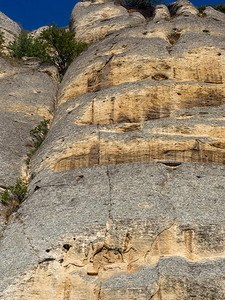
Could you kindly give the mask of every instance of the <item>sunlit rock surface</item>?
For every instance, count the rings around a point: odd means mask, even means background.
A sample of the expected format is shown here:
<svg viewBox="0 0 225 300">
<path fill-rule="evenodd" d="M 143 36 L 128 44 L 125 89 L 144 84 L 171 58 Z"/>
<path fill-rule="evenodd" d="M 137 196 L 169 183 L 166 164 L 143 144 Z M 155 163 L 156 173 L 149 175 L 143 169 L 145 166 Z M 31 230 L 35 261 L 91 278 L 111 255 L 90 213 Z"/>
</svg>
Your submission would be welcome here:
<svg viewBox="0 0 225 300">
<path fill-rule="evenodd" d="M 12 20 L 3 13 L 0 10 L 0 30 L 4 35 L 5 43 L 4 43 L 6 47 L 8 44 L 8 43 L 13 41 L 18 37 L 21 32 L 21 28 L 19 25 L 19 24 Z"/>
<path fill-rule="evenodd" d="M 224 227 L 225 169 L 225 25 L 224 14 L 208 7 L 202 15 L 190 2 L 181 0 L 167 6 L 158 5 L 151 19 L 145 19 L 140 12 L 103 1 L 78 3 L 71 14 L 70 27 L 75 31 L 77 38 L 93 44 L 71 64 L 60 85 L 55 104 L 57 108 L 46 139 L 32 159 L 30 166 L 31 179 L 28 196 L 19 209 L 2 230 L 0 241 L 0 298 L 5 300 L 18 299 L 108 300 L 117 299 L 190 300 L 223 300 L 225 292 Z M 37 99 L 32 100 L 30 89 L 34 89 L 32 79 L 28 86 L 14 87 L 20 78 L 12 82 L 12 88 L 4 99 L 10 99 L 9 94 L 15 93 L 29 99 L 23 111 L 26 116 L 30 113 L 30 102 L 35 107 L 35 117 L 48 115 L 50 98 L 56 93 L 56 83 L 45 74 L 41 73 L 44 79 L 43 88 Z M 1 67 L 1 80 L 17 76 L 25 76 L 21 70 L 18 75 L 13 68 L 2 60 L 7 77 Z M 12 103 L 2 101 L 1 110 L 6 112 L 6 107 L 20 107 L 18 98 Z M 8 136 L 13 136 L 10 126 Z"/>
</svg>

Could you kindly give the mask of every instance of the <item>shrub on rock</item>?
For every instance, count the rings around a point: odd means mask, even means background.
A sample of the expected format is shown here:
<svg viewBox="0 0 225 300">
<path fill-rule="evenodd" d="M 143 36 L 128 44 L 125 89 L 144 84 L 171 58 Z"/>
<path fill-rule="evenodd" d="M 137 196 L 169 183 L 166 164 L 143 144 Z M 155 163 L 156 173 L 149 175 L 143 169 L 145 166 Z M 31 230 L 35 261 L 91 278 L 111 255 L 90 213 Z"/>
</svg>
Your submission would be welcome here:
<svg viewBox="0 0 225 300">
<path fill-rule="evenodd" d="M 20 178 L 17 178 L 15 185 L 10 186 L 6 187 L 4 192 L 0 193 L 1 198 L 1 202 L 6 208 L 4 213 L 6 220 L 7 220 L 10 215 L 14 212 L 16 212 L 20 205 L 25 199 L 28 193 L 28 188 L 27 190 L 28 183 L 24 180 Z"/>
<path fill-rule="evenodd" d="M 0 31 L 0 56 L 1 54 L 3 49 L 4 39 L 4 33 Z"/>
<path fill-rule="evenodd" d="M 79 42 L 75 40 L 75 33 L 68 31 L 64 28 L 57 28 L 56 24 L 51 25 L 53 26 L 49 25 L 47 29 L 43 30 L 38 38 L 34 37 L 28 33 L 23 33 L 13 42 L 9 43 L 9 52 L 11 57 L 20 59 L 25 56 L 30 57 L 37 57 L 44 61 L 52 62 L 58 69 L 61 76 L 63 76 L 70 63 L 87 47 L 87 44 L 83 42 Z"/>
<path fill-rule="evenodd" d="M 63 75 L 71 62 L 87 47 L 87 44 L 83 42 L 79 42 L 75 40 L 75 34 L 69 31 L 64 28 L 57 28 L 56 23 L 51 26 L 49 24 L 48 28 L 42 31 L 39 38 L 44 42 L 47 50 L 48 56 L 48 60 L 58 67 L 60 75 Z"/>
<path fill-rule="evenodd" d="M 37 57 L 43 60 L 47 60 L 47 54 L 46 47 L 42 40 L 34 38 L 30 35 L 27 33 L 23 33 L 14 41 L 9 43 L 9 53 L 10 57 L 20 59 L 25 56 L 30 57 Z"/>
</svg>

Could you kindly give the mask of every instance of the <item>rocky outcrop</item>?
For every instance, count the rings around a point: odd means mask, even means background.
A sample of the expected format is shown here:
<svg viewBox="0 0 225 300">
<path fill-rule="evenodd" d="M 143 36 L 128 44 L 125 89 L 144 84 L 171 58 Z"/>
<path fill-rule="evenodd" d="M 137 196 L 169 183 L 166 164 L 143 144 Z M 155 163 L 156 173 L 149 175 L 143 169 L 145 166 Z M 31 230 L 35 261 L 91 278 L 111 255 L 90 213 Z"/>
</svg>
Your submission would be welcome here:
<svg viewBox="0 0 225 300">
<path fill-rule="evenodd" d="M 3 72 L 0 79 L 0 88 L 1 92 L 0 97 L 0 112 L 1 116 L 0 120 L 1 132 L 1 150 L 0 185 L 14 184 L 15 178 L 20 177 L 26 167 L 25 161 L 27 152 L 29 151 L 29 144 L 31 144 L 29 131 L 40 122 L 40 120 L 52 118 L 57 87 L 56 82 L 49 76 L 47 74 L 31 68 L 22 66 L 13 66 L 2 58 L 0 61 Z"/>
<path fill-rule="evenodd" d="M 110 2 L 79 2 L 72 12 L 70 27 L 75 31 L 78 38 L 94 43 L 70 65 L 60 85 L 57 97 L 57 108 L 47 138 L 31 161 L 30 170 L 31 179 L 28 196 L 14 216 L 2 230 L 0 241 L 0 298 L 5 300 L 34 299 L 78 299 L 106 300 L 111 299 L 151 299 L 155 300 L 224 299 L 224 227 L 225 164 L 225 70 L 224 33 L 225 23 L 220 13 L 210 8 L 202 16 L 190 2 L 181 0 L 171 4 L 168 8 L 162 5 L 157 7 L 151 19 L 146 21 L 140 13 L 117 6 Z M 33 73 L 44 78 L 43 89 L 39 95 L 42 110 L 31 96 L 31 90 L 37 89 L 32 79 L 28 91 L 18 87 L 19 77 L 16 81 L 18 95 L 27 95 L 26 117 L 29 113 L 30 101 L 37 111 L 37 116 L 46 114 L 49 109 L 49 100 L 55 93 L 55 84 L 47 75 L 36 71 Z M 3 61 L 9 76 L 24 76 L 23 72 L 16 74 L 15 69 Z M 42 93 L 51 91 L 52 95 L 41 98 Z M 9 78 L 2 71 L 2 80 Z M 8 99 L 7 108 L 11 105 Z"/>
<path fill-rule="evenodd" d="M 153 299 L 166 299 L 167 290 L 171 299 L 180 299 L 178 295 L 185 295 L 188 300 L 193 294 L 199 299 L 210 299 L 211 295 L 219 299 L 223 299 L 222 287 L 223 283 L 222 277 L 224 264 L 224 229 L 223 225 L 224 219 L 223 203 L 224 195 L 224 166 L 201 164 L 184 164 L 172 167 L 157 163 L 138 163 L 113 166 L 101 166 L 65 172 L 41 171 L 31 183 L 29 200 L 25 201 L 14 220 L 8 226 L 1 241 L 1 255 L 3 264 L 1 268 L 1 290 L 8 287 L 2 295 L 3 299 L 62 299 L 66 297 L 70 299 L 101 299 L 105 299 L 123 299 L 125 294 L 128 300 L 139 296 L 141 300 L 155 295 Z M 10 285 L 13 276 L 19 280 L 14 286 Z"/>
<path fill-rule="evenodd" d="M 30 130 L 39 124 L 44 118 L 48 119 L 52 119 L 54 111 L 55 100 L 57 88 L 57 83 L 40 68 L 37 67 L 38 62 L 21 63 L 13 66 L 11 63 L 0 57 L 0 131 L 0 187 L 2 192 L 6 186 L 14 185 L 17 177 L 28 178 L 28 167 L 26 163 L 27 155 L 30 151 L 33 144 L 30 135 Z M 0 221 L 3 221 L 1 216 Z M 0 212 L 2 208 L 0 205 Z M 2 222 L 0 228 L 1 230 Z"/>
<path fill-rule="evenodd" d="M 21 29 L 19 25 L 15 22 L 6 16 L 4 13 L 0 12 L 0 31 L 3 32 L 5 41 L 5 45 L 6 45 L 11 41 L 15 40 L 15 38 L 17 38 L 21 32 Z"/>
<path fill-rule="evenodd" d="M 31 34 L 32 36 L 36 38 L 39 37 L 42 31 L 47 29 L 49 27 L 47 26 L 43 26 L 37 29 L 32 31 Z"/>
<path fill-rule="evenodd" d="M 156 10 L 155 17 L 145 25 L 138 26 L 121 30 L 90 46 L 88 50 L 72 63 L 65 76 L 59 90 L 59 103 L 62 104 L 55 117 L 50 135 L 41 156 L 34 163 L 34 173 L 41 168 L 61 171 L 100 164 L 112 164 L 158 160 L 194 162 L 208 162 L 225 163 L 224 140 L 224 123 L 225 86 L 224 33 L 225 23 L 209 17 L 203 18 L 197 15 L 196 8 L 188 1 L 178 1 L 168 7 L 173 17 L 169 20 L 165 18 L 165 7 L 159 6 Z M 160 15 L 161 8 L 164 12 Z"/>
<path fill-rule="evenodd" d="M 70 30 L 75 31 L 76 39 L 84 41 L 88 43 L 92 43 L 104 38 L 107 35 L 120 30 L 124 28 L 134 27 L 141 23 L 145 23 L 145 18 L 138 12 L 130 13 L 123 7 L 115 4 L 111 1 L 103 1 L 90 1 L 78 2 L 74 8 L 71 15 L 70 22 Z"/>
</svg>

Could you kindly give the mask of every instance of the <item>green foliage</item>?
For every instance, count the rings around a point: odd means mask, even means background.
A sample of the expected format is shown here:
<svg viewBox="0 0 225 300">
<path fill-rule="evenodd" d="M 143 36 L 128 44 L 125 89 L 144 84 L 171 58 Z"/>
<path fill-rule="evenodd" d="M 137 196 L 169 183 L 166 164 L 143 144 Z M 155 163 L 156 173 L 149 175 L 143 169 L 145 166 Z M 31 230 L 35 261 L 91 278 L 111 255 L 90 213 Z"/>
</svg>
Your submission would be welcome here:
<svg viewBox="0 0 225 300">
<path fill-rule="evenodd" d="M 16 58 L 20 59 L 25 56 L 30 57 L 37 57 L 43 60 L 47 60 L 48 57 L 46 47 L 42 40 L 33 37 L 27 33 L 23 33 L 14 41 L 9 43 L 9 53 L 10 57 Z"/>
<path fill-rule="evenodd" d="M 9 49 L 10 57 L 16 58 L 20 59 L 25 56 L 30 57 L 38 57 L 43 61 L 47 61 L 53 63 L 59 70 L 60 76 L 64 75 L 65 72 L 69 65 L 73 60 L 76 57 L 87 47 L 87 44 L 83 42 L 77 42 L 75 39 L 75 34 L 69 31 L 64 28 L 58 28 L 54 23 L 51 27 L 50 24 L 47 29 L 43 30 L 38 38 L 35 38 L 27 32 L 23 32 L 14 42 L 9 43 Z"/>
<path fill-rule="evenodd" d="M 38 149 L 44 140 L 48 132 L 48 126 L 50 122 L 50 120 L 48 120 L 44 119 L 44 120 L 40 122 L 40 124 L 30 131 L 30 134 L 33 140 L 34 144 L 34 148 L 37 149 Z"/>
<path fill-rule="evenodd" d="M 40 124 L 30 131 L 30 136 L 32 137 L 33 145 L 33 150 L 32 148 L 28 154 L 27 152 L 28 159 L 27 157 L 26 163 L 29 164 L 30 162 L 31 157 L 32 157 L 43 142 L 44 141 L 49 129 L 50 120 L 48 119 L 49 120 L 44 119 L 44 120 L 40 122 Z"/>
<path fill-rule="evenodd" d="M 223 3 L 218 4 L 220 5 L 211 5 L 213 8 L 223 13 L 225 13 L 225 4 Z"/>
<path fill-rule="evenodd" d="M 197 7 L 200 13 L 203 13 L 207 6 L 211 6 L 212 7 L 216 10 L 221 11 L 219 12 L 225 13 L 225 4 L 223 3 L 221 3 L 217 5 L 211 5 L 213 4 L 207 5 L 202 5 Z"/>
<path fill-rule="evenodd" d="M 57 28 L 56 23 L 51 26 L 49 25 L 47 29 L 43 30 L 40 35 L 40 39 L 45 43 L 47 50 L 48 56 L 48 60 L 58 67 L 60 75 L 63 75 L 71 62 L 87 47 L 87 44 L 83 42 L 79 42 L 75 40 L 75 33 L 68 31 L 64 28 Z"/>
<path fill-rule="evenodd" d="M 205 5 L 201 5 L 197 6 L 197 8 L 198 9 L 200 14 L 203 13 L 207 6 Z"/>
<path fill-rule="evenodd" d="M 143 8 L 151 6 L 154 7 L 157 5 L 164 3 L 163 0 L 162 1 L 160 0 L 115 0 L 116 3 L 123 5 L 129 5 L 139 8 Z"/>
<path fill-rule="evenodd" d="M 27 187 L 27 183 L 23 180 L 21 178 L 17 178 L 16 183 L 15 185 L 6 187 L 5 191 L 2 193 L 1 194 L 1 203 L 6 206 L 11 206 L 15 207 L 22 203 L 28 192 Z"/>
<path fill-rule="evenodd" d="M 4 33 L 0 31 L 0 56 L 2 53 L 4 41 Z"/>
</svg>

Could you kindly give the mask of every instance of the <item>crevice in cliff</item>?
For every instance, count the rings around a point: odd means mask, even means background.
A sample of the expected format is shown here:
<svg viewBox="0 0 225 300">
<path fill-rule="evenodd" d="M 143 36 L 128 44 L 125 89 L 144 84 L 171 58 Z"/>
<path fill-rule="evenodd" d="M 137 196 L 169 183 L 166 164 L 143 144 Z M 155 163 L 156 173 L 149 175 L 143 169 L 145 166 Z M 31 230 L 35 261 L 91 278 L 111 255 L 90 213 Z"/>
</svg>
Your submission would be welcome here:
<svg viewBox="0 0 225 300">
<path fill-rule="evenodd" d="M 150 296 L 149 300 L 154 300 L 154 296 L 158 293 L 160 289 L 159 285 L 158 284 L 156 291 Z"/>
<path fill-rule="evenodd" d="M 159 295 L 159 298 L 158 295 L 156 294 L 161 294 L 159 293 L 161 293 L 161 283 L 160 272 L 158 266 L 157 266 L 158 282 L 157 288 L 156 289 L 150 297 L 149 300 L 154 300 L 156 295 L 158 296 L 157 297 L 156 299 L 162 300 L 161 295 Z"/>
<path fill-rule="evenodd" d="M 158 238 L 159 238 L 160 235 L 164 233 L 164 232 L 169 230 L 174 226 L 176 222 L 176 218 L 174 218 L 173 222 L 172 220 L 172 225 L 170 222 L 170 225 L 169 225 L 158 233 L 155 237 L 151 245 L 151 248 L 148 250 L 147 251 L 144 256 L 144 259 L 146 259 L 147 255 L 149 255 L 152 250 L 153 246 Z M 159 258 L 160 260 L 160 257 Z"/>
<path fill-rule="evenodd" d="M 49 258 L 44 258 L 44 259 L 38 262 L 38 264 L 42 264 L 46 262 L 55 261 L 56 259 L 52 257 L 47 257 Z"/>
<path fill-rule="evenodd" d="M 181 36 L 181 33 L 177 31 L 176 27 L 173 32 L 170 33 L 167 37 L 169 41 L 169 43 L 171 44 L 172 48 L 177 42 Z"/>
<path fill-rule="evenodd" d="M 155 11 L 155 7 L 151 5 L 148 5 L 143 2 L 143 4 L 139 7 L 136 6 L 131 4 L 124 4 L 120 5 L 127 9 L 128 13 L 131 14 L 134 12 L 138 12 L 145 17 L 145 19 L 149 21 L 153 18 Z"/>
<path fill-rule="evenodd" d="M 95 70 L 95 72 L 91 75 L 93 76 L 89 78 L 87 83 L 88 87 L 88 92 L 95 92 L 106 89 L 107 88 L 112 86 L 112 84 L 110 80 L 110 62 L 112 59 L 114 55 L 113 54 L 108 57 L 103 65 L 100 69 Z"/>
<path fill-rule="evenodd" d="M 97 300 L 102 300 L 101 292 L 102 290 L 102 283 L 100 280 L 99 289 L 98 294 L 97 298 L 98 296 Z"/>
<path fill-rule="evenodd" d="M 97 155 L 97 165 L 100 165 L 100 149 L 101 141 L 101 137 L 100 134 L 101 136 L 101 131 L 99 129 L 99 125 L 97 125 L 98 135 L 98 140 Z"/>
<path fill-rule="evenodd" d="M 113 219 L 111 214 L 112 206 L 112 185 L 110 177 L 109 167 L 107 164 L 107 170 L 106 172 L 108 180 L 109 190 L 109 219 L 111 220 Z"/>
<path fill-rule="evenodd" d="M 0 185 L 0 188 L 3 189 L 7 189 L 8 187 L 4 185 Z"/>
</svg>

